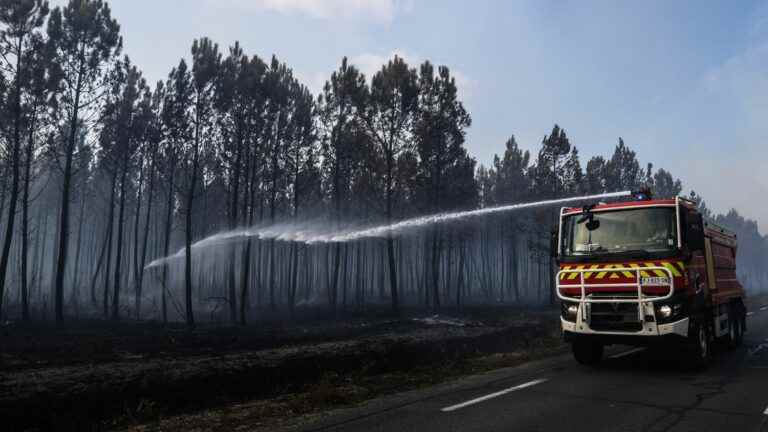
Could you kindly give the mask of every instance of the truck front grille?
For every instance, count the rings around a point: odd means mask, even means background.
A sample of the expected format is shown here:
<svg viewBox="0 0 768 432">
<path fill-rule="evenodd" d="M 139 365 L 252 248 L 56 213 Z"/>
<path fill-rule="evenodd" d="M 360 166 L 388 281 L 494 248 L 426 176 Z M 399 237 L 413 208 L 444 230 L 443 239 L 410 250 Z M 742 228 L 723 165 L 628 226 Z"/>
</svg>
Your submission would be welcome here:
<svg viewBox="0 0 768 432">
<path fill-rule="evenodd" d="M 642 323 L 638 319 L 638 303 L 592 303 L 590 307 L 590 318 L 589 325 L 593 330 L 602 331 L 641 331 L 643 327 Z"/>
</svg>

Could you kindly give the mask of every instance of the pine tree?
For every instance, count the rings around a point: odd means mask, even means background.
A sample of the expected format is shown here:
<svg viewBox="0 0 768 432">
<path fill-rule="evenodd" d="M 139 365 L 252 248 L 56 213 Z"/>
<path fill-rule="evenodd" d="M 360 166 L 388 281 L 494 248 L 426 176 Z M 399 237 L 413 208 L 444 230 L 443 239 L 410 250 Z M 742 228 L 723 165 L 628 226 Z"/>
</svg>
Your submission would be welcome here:
<svg viewBox="0 0 768 432">
<path fill-rule="evenodd" d="M 420 66 L 418 106 L 414 122 L 414 133 L 418 158 L 416 179 L 417 189 L 414 195 L 420 195 L 427 199 L 421 201 L 429 204 L 428 210 L 433 213 L 438 213 L 454 206 L 447 195 L 458 178 L 448 177 L 453 167 L 462 163 L 467 157 L 464 146 L 465 131 L 471 124 L 471 119 L 459 98 L 455 80 L 446 66 L 439 66 L 436 76 L 433 64 L 426 62 Z M 433 293 L 432 300 L 435 307 L 439 307 L 440 300 L 439 291 L 439 282 L 442 241 L 439 225 L 432 229 L 432 277 Z M 417 206 L 420 200 L 414 200 L 413 204 Z"/>
<path fill-rule="evenodd" d="M 584 176 L 581 167 L 577 148 L 574 145 L 563 166 L 563 176 L 562 180 L 563 186 L 563 191 L 565 195 L 572 196 L 581 194 L 585 191 Z"/>
<path fill-rule="evenodd" d="M 135 156 L 144 139 L 147 118 L 142 113 L 147 109 L 141 105 L 148 104 L 150 100 L 147 86 L 140 72 L 127 57 L 119 63 L 113 73 L 111 88 L 104 105 L 102 114 L 103 124 L 101 141 L 105 156 L 111 160 L 117 181 L 117 191 L 119 191 L 116 249 L 111 318 L 116 321 L 119 317 L 119 305 L 121 288 L 124 241 L 125 209 L 131 181 L 131 173 L 136 165 Z"/>
<path fill-rule="evenodd" d="M 607 188 L 606 181 L 606 160 L 601 156 L 594 156 L 588 161 L 585 172 L 584 181 L 587 194 L 597 194 L 605 192 Z"/>
<path fill-rule="evenodd" d="M 366 99 L 366 89 L 365 78 L 356 67 L 349 65 L 345 56 L 338 71 L 332 73 L 330 80 L 326 82 L 318 99 L 318 118 L 321 130 L 323 165 L 330 193 L 332 219 L 338 227 L 345 215 L 343 203 L 349 200 L 354 166 L 356 135 L 362 121 L 361 113 Z M 336 296 L 339 273 L 341 266 L 341 244 L 335 244 L 334 250 L 333 275 L 327 288 L 329 300 L 332 308 L 336 307 Z"/>
<path fill-rule="evenodd" d="M 519 202 L 525 199 L 530 192 L 530 180 L 528 176 L 528 172 L 530 163 L 530 152 L 521 150 L 513 134 L 505 143 L 505 151 L 502 158 L 499 158 L 497 154 L 494 159 L 494 170 L 497 174 L 496 180 L 496 186 L 494 192 L 494 202 L 501 204 L 506 204 Z"/>
<path fill-rule="evenodd" d="M 667 171 L 663 169 L 659 169 L 653 176 L 653 193 L 654 197 L 662 199 L 667 198 L 673 198 L 679 196 L 682 190 L 682 184 L 680 180 L 675 178 Z"/>
<path fill-rule="evenodd" d="M 62 186 L 60 204 L 58 250 L 56 254 L 56 263 L 54 292 L 55 316 L 57 321 L 63 320 L 63 293 L 69 246 L 71 192 L 73 172 L 73 160 L 80 128 L 85 126 L 82 114 L 84 110 L 94 109 L 101 96 L 100 88 L 105 77 L 105 66 L 117 57 L 122 47 L 122 40 L 119 34 L 120 28 L 116 20 L 112 19 L 110 7 L 102 0 L 72 0 L 62 9 L 57 7 L 51 13 L 47 28 L 49 38 L 56 48 L 57 59 L 62 68 L 63 78 L 61 82 L 64 87 L 59 102 L 66 117 L 65 129 L 67 136 L 63 138 L 63 146 L 54 150 L 63 160 Z"/>
<path fill-rule="evenodd" d="M 215 107 L 218 114 L 218 126 L 222 132 L 218 152 L 220 162 L 226 171 L 229 203 L 227 208 L 229 229 L 234 229 L 240 224 L 253 224 L 253 204 L 249 215 L 239 210 L 247 205 L 250 197 L 246 192 L 250 179 L 249 165 L 253 161 L 263 125 L 263 114 L 266 102 L 263 85 L 267 66 L 257 55 L 251 58 L 245 55 L 238 42 L 230 50 L 229 55 L 222 63 L 216 87 Z M 236 244 L 231 246 L 229 255 L 228 282 L 228 299 L 230 310 L 230 320 L 234 322 L 237 318 L 235 259 Z M 250 266 L 245 266 L 243 273 L 241 297 L 246 298 Z M 251 242 L 246 245 L 244 262 L 250 259 Z M 240 321 L 245 322 L 245 304 L 241 304 Z"/>
<path fill-rule="evenodd" d="M 544 196 L 555 197 L 562 195 L 564 191 L 563 181 L 564 171 L 564 163 L 571 150 L 571 145 L 564 129 L 555 124 L 550 135 L 544 137 L 542 141 L 542 146 L 539 152 L 536 165 L 535 186 L 538 192 Z"/>
<path fill-rule="evenodd" d="M 371 82 L 369 102 L 366 107 L 364 118 L 369 133 L 381 152 L 384 160 L 384 186 L 386 206 L 385 215 L 387 223 L 391 222 L 395 215 L 395 199 L 398 192 L 396 188 L 399 174 L 397 170 L 398 161 L 408 148 L 408 134 L 413 123 L 418 101 L 417 72 L 410 68 L 401 57 L 396 56 L 374 75 Z M 389 235 L 386 240 L 390 283 L 390 294 L 393 311 L 399 311 L 399 300 L 394 243 L 394 239 Z"/>
<path fill-rule="evenodd" d="M 10 136 L 10 156 L 9 163 L 11 174 L 8 214 L 0 257 L 0 317 L 2 317 L 6 275 L 9 263 L 20 190 L 22 155 L 22 136 L 24 123 L 30 121 L 28 100 L 33 82 L 30 72 L 30 64 L 35 56 L 35 51 L 42 48 L 40 30 L 49 11 L 48 3 L 41 0 L 1 0 L 0 5 L 0 58 L 2 60 L 2 68 L 9 83 L 8 93 L 3 108 L 7 114 L 8 124 L 3 126 L 6 136 Z M 29 314 L 25 309 L 25 315 Z"/>
<path fill-rule="evenodd" d="M 626 146 L 622 138 L 619 138 L 619 142 L 610 160 L 606 163 L 605 168 L 606 189 L 611 192 L 616 191 L 635 190 L 642 186 L 644 175 L 639 163 L 636 157 L 636 153 Z"/>
<path fill-rule="evenodd" d="M 195 323 L 192 302 L 192 242 L 194 235 L 194 223 L 193 216 L 195 201 L 198 195 L 198 186 L 201 190 L 205 180 L 205 164 L 211 150 L 211 142 L 212 114 L 215 86 L 216 81 L 221 62 L 221 56 L 218 50 L 218 45 L 207 38 L 202 38 L 194 41 L 191 49 L 192 59 L 191 82 L 191 107 L 192 135 L 191 140 L 185 143 L 182 164 L 185 173 L 184 180 L 186 184 L 184 190 L 185 240 L 185 261 L 184 265 L 185 283 L 185 306 L 186 322 L 188 327 L 194 327 Z"/>
</svg>

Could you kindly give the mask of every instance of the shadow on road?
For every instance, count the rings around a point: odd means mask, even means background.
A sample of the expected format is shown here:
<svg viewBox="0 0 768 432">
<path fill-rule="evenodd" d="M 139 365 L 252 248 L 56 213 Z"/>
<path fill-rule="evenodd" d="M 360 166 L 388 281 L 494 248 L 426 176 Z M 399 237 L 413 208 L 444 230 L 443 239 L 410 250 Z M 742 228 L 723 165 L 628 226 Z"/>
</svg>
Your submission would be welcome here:
<svg viewBox="0 0 768 432">
<path fill-rule="evenodd" d="M 753 363 L 757 354 L 753 354 L 758 344 L 745 344 L 733 350 L 724 344 L 715 344 L 711 361 L 706 368 L 698 369 L 692 368 L 681 352 L 675 347 L 660 347 L 646 348 L 638 352 L 617 358 L 606 357 L 597 368 L 604 371 L 629 372 L 636 374 L 646 372 L 656 376 L 663 375 L 678 376 L 682 373 L 686 375 L 695 376 L 708 373 L 724 372 L 739 367 L 746 362 Z M 764 360 L 761 362 L 768 366 L 768 346 L 760 351 Z"/>
</svg>

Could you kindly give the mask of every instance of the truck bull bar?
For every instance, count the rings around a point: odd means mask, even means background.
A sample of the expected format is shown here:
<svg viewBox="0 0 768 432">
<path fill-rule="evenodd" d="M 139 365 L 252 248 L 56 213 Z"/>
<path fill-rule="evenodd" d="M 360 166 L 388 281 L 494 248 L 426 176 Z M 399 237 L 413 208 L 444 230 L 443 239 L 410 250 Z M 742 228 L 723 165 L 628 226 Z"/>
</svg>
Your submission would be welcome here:
<svg viewBox="0 0 768 432">
<path fill-rule="evenodd" d="M 638 303 L 638 322 L 644 322 L 644 303 L 664 301 L 670 299 L 674 293 L 674 276 L 668 268 L 660 266 L 650 266 L 648 267 L 618 267 L 594 269 L 576 269 L 560 270 L 556 276 L 556 291 L 559 299 L 569 302 L 578 302 L 582 320 L 588 321 L 586 304 L 595 303 Z M 663 271 L 667 276 L 668 283 L 653 283 L 645 286 L 669 287 L 668 293 L 662 296 L 647 296 L 642 292 L 643 287 L 641 273 L 652 272 L 658 274 L 657 271 Z M 634 274 L 634 282 L 612 283 L 601 283 L 585 284 L 584 273 L 602 273 L 624 273 L 629 272 Z M 592 297 L 593 293 L 587 294 L 587 290 L 591 288 L 621 288 L 624 287 L 636 287 L 637 297 Z M 580 297 L 570 297 L 565 295 L 560 291 L 564 289 L 579 288 L 581 293 Z M 578 274 L 578 284 L 563 284 L 566 275 Z"/>
</svg>

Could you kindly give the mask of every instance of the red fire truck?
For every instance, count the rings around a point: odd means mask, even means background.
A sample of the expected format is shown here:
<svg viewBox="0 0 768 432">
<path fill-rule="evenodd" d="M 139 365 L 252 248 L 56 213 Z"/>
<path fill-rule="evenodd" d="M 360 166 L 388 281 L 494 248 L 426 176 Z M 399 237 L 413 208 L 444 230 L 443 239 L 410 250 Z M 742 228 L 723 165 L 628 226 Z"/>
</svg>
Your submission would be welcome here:
<svg viewBox="0 0 768 432">
<path fill-rule="evenodd" d="M 694 202 L 683 198 L 655 200 L 646 192 L 637 193 L 631 201 L 561 209 L 559 230 L 554 240 L 559 268 L 556 278 L 556 290 L 561 303 L 561 321 L 564 338 L 571 343 L 575 359 L 582 364 L 595 364 L 602 358 L 604 346 L 614 344 L 645 346 L 667 343 L 676 344 L 679 351 L 685 353 L 691 365 L 702 366 L 710 360 L 712 344 L 716 340 L 724 340 L 733 346 L 738 345 L 746 328 L 744 291 L 736 276 L 737 239 L 735 234 L 703 218 Z"/>
</svg>

